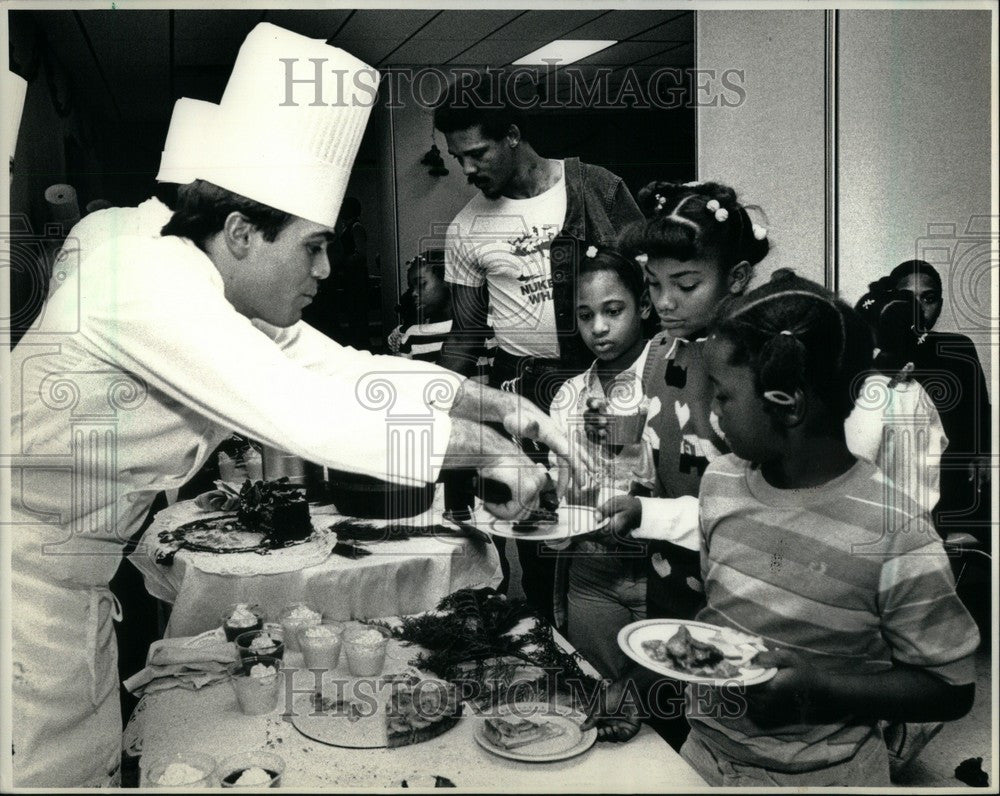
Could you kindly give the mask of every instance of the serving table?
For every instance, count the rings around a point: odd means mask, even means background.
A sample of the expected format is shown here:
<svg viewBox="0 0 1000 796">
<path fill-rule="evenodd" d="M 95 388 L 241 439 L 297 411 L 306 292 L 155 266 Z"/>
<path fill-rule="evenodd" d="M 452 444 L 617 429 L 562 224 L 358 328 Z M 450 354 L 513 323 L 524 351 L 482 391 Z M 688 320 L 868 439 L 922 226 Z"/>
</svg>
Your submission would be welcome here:
<svg viewBox="0 0 1000 796">
<path fill-rule="evenodd" d="M 198 751 L 220 759 L 241 752 L 266 751 L 280 755 L 286 764 L 281 787 L 297 789 L 398 788 L 403 780 L 436 775 L 450 779 L 458 788 L 482 792 L 650 792 L 683 791 L 706 786 L 698 774 L 650 728 L 644 726 L 635 738 L 624 744 L 599 742 L 581 755 L 556 762 L 520 762 L 500 757 L 482 748 L 473 737 L 482 720 L 468 706 L 456 725 L 442 735 L 420 744 L 391 749 L 351 749 L 332 746 L 309 739 L 282 717 L 283 699 L 271 714 L 253 717 L 240 714 L 230 682 L 223 682 L 193 692 L 177 688 L 146 695 L 135 712 L 125 734 L 125 751 L 141 756 L 141 766 L 165 755 Z M 397 668 L 415 655 L 414 648 L 397 645 L 389 655 Z M 295 688 L 308 688 L 313 681 L 310 671 L 294 672 Z M 301 659 L 296 653 L 286 653 L 286 666 L 293 667 Z M 570 650 L 569 642 L 555 633 L 556 642 Z M 583 661 L 583 670 L 595 677 L 597 673 Z"/>
<path fill-rule="evenodd" d="M 462 588 L 495 587 L 502 579 L 499 557 L 494 544 L 460 536 L 416 537 L 364 545 L 370 555 L 353 559 L 333 553 L 309 560 L 306 565 L 266 574 L 226 571 L 227 554 L 177 552 L 171 563 L 157 563 L 160 531 L 180 525 L 199 515 L 192 501 L 184 501 L 161 511 L 128 557 L 144 576 L 146 588 L 154 597 L 173 605 L 165 637 L 193 636 L 219 625 L 221 612 L 231 603 L 246 602 L 260 604 L 270 621 L 290 602 L 307 602 L 332 620 L 363 619 L 412 614 L 432 609 L 446 596 Z M 310 506 L 315 525 L 330 524 L 341 518 L 333 506 Z M 432 509 L 420 517 L 405 521 L 419 527 L 441 521 L 441 488 Z"/>
</svg>

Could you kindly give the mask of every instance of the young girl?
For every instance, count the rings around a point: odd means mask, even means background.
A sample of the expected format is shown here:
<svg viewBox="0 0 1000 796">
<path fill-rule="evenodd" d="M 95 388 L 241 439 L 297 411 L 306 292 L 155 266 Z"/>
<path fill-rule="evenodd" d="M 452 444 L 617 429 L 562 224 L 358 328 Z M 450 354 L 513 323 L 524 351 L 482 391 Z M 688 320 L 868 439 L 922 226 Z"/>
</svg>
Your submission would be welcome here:
<svg viewBox="0 0 1000 796">
<path fill-rule="evenodd" d="M 585 419 L 588 406 L 597 400 L 614 415 L 640 419 L 642 403 L 641 377 L 648 349 L 642 326 L 651 313 L 639 264 L 612 250 L 589 247 L 579 269 L 577 287 L 577 325 L 584 343 L 596 358 L 590 368 L 564 383 L 552 401 L 550 413 L 555 421 L 582 442 L 586 438 Z M 644 573 L 644 552 L 638 544 L 612 549 L 592 541 L 581 541 L 560 555 L 556 586 L 556 622 L 562 624 L 561 598 L 565 595 L 568 640 L 606 677 L 618 677 L 627 661 L 616 642 L 618 629 L 646 616 L 646 583 Z M 650 481 L 652 460 L 641 440 L 618 433 L 599 447 L 606 465 L 603 477 L 586 494 L 575 488 L 567 497 L 569 503 L 592 503 L 598 493 L 629 492 L 633 482 Z M 642 433 L 641 423 L 634 430 Z"/>
<path fill-rule="evenodd" d="M 686 184 L 650 183 L 637 197 L 651 219 L 626 231 L 622 251 L 642 263 L 652 303 L 664 331 L 652 340 L 643 375 L 643 390 L 650 398 L 649 421 L 657 451 L 657 468 L 652 497 L 615 497 L 601 508 L 611 518 L 606 530 L 609 534 L 653 541 L 648 576 L 648 606 L 651 616 L 692 618 L 703 602 L 698 562 L 697 495 L 703 472 L 710 461 L 728 450 L 710 418 L 711 390 L 703 367 L 702 348 L 705 331 L 722 299 L 744 292 L 755 265 L 766 256 L 769 246 L 765 230 L 754 223 L 732 189 L 714 182 Z"/>
<path fill-rule="evenodd" d="M 706 701 L 688 703 L 688 716 L 692 729 L 681 753 L 712 786 L 877 786 L 890 784 L 887 751 L 878 728 L 879 719 L 926 722 L 957 719 L 971 708 L 974 690 L 972 655 L 979 641 L 976 627 L 956 596 L 948 560 L 926 512 L 900 493 L 872 463 L 856 459 L 846 446 L 844 424 L 872 358 L 871 334 L 857 314 L 818 285 L 780 271 L 771 282 L 724 307 L 705 347 L 705 363 L 715 394 L 714 411 L 732 454 L 713 461 L 703 478 L 700 496 L 703 577 L 707 604 L 697 619 L 761 636 L 770 650 L 757 656 L 759 665 L 778 668 L 774 678 L 744 690 L 745 711 L 717 710 Z"/>
</svg>

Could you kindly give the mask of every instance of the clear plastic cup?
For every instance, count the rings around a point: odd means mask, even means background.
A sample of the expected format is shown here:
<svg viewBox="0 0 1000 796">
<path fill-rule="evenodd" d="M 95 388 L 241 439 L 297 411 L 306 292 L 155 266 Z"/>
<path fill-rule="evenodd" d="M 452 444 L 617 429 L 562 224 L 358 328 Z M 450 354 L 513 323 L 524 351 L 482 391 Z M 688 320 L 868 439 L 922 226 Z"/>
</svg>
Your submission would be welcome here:
<svg viewBox="0 0 1000 796">
<path fill-rule="evenodd" d="M 222 616 L 222 625 L 227 641 L 235 641 L 238 636 L 254 630 L 259 630 L 263 628 L 263 613 L 258 605 L 247 603 L 235 603 L 230 605 Z M 248 623 L 248 615 L 255 617 L 256 621 Z"/>
<path fill-rule="evenodd" d="M 285 649 L 285 637 L 283 631 L 277 627 L 269 627 L 263 629 L 250 631 L 237 636 L 235 641 L 238 653 L 240 658 L 262 655 L 271 656 L 283 660 Z M 255 640 L 265 636 L 269 637 L 273 643 L 269 644 L 255 643 Z"/>
<path fill-rule="evenodd" d="M 319 624 L 300 628 L 298 635 L 299 645 L 303 655 L 306 668 L 332 671 L 338 666 L 342 644 L 342 635 L 345 626 L 342 622 L 325 621 Z"/>
<path fill-rule="evenodd" d="M 179 753 L 152 760 L 148 766 L 142 765 L 142 786 L 153 788 L 175 788 L 185 790 L 196 788 L 210 788 L 218 786 L 217 767 L 215 759 L 210 755 L 199 753 Z"/>
<path fill-rule="evenodd" d="M 371 626 L 350 627 L 342 633 L 344 651 L 346 655 L 350 674 L 354 676 L 375 676 L 381 674 L 384 664 L 389 636 L 388 631 L 382 628 Z"/>
<path fill-rule="evenodd" d="M 257 751 L 230 756 L 221 761 L 217 766 L 222 788 L 248 788 L 261 789 L 267 787 L 280 787 L 285 765 L 283 758 L 275 754 L 261 751 Z M 239 777 L 244 777 L 244 784 L 238 784 Z M 268 778 L 264 779 L 265 773 Z"/>
<path fill-rule="evenodd" d="M 303 627 L 322 623 L 322 614 L 306 603 L 299 602 L 287 605 L 278 618 L 284 631 L 286 649 L 291 652 L 299 652 L 298 633 Z"/>
<path fill-rule="evenodd" d="M 280 674 L 281 660 L 271 656 L 250 656 L 229 665 L 228 671 L 236 696 L 238 706 L 244 715 L 254 716 L 272 712 L 277 708 L 281 689 L 281 679 Z"/>
</svg>

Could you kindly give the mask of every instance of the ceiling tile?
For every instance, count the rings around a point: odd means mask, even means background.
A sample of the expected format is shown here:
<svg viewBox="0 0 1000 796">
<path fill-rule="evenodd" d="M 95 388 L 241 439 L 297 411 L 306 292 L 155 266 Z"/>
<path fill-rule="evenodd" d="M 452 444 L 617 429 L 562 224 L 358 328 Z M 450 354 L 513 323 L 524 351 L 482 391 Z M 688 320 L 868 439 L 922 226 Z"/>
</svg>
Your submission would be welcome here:
<svg viewBox="0 0 1000 796">
<path fill-rule="evenodd" d="M 653 29 L 636 35 L 636 40 L 685 41 L 694 41 L 694 22 L 695 16 L 693 12 L 673 12 L 676 17 Z"/>
<path fill-rule="evenodd" d="M 624 42 L 601 51 L 578 62 L 582 64 L 612 66 L 628 65 L 640 60 L 651 57 L 665 49 L 664 44 L 657 42 Z"/>
<path fill-rule="evenodd" d="M 348 9 L 332 9 L 330 10 L 269 10 L 266 15 L 266 21 L 308 37 L 328 40 L 335 34 L 352 12 Z"/>
<path fill-rule="evenodd" d="M 639 34 L 648 29 L 660 25 L 676 15 L 677 11 L 613 11 L 592 21 L 573 31 L 567 38 L 582 39 L 614 39 L 620 41 Z"/>
<path fill-rule="evenodd" d="M 372 65 L 376 65 L 438 12 L 431 10 L 398 9 L 394 10 L 363 9 L 357 10 L 337 36 L 334 44 Z"/>
<path fill-rule="evenodd" d="M 513 11 L 445 11 L 431 21 L 385 60 L 386 64 L 443 64 L 515 18 L 523 12 Z"/>
</svg>

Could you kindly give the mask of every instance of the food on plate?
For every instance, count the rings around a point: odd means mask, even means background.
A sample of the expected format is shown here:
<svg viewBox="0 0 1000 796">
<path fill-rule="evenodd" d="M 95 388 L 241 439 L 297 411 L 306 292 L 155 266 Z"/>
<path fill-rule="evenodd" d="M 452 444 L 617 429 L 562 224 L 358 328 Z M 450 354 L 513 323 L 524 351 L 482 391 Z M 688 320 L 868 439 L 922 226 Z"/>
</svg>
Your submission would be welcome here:
<svg viewBox="0 0 1000 796">
<path fill-rule="evenodd" d="M 458 688 L 453 684 L 434 679 L 425 679 L 413 674 L 405 674 L 382 679 L 391 689 L 386 709 L 387 745 L 391 748 L 418 743 L 440 735 L 456 723 L 459 716 Z"/>
<path fill-rule="evenodd" d="M 313 532 L 307 501 L 303 492 L 283 478 L 276 481 L 245 482 L 241 490 L 237 518 L 245 527 L 259 531 L 277 544 L 305 539 Z"/>
<path fill-rule="evenodd" d="M 565 728 L 551 722 L 531 720 L 527 718 L 513 717 L 493 717 L 487 718 L 484 724 L 484 736 L 493 744 L 506 750 L 515 749 L 565 734 Z"/>
<path fill-rule="evenodd" d="M 718 647 L 712 644 L 694 639 L 685 625 L 681 625 L 674 635 L 668 640 L 655 639 L 642 642 L 642 650 L 655 661 L 668 664 L 680 671 L 692 675 L 722 679 L 740 677 L 740 671 L 734 664 L 726 659 L 726 654 Z"/>
<path fill-rule="evenodd" d="M 445 681 L 425 677 L 415 670 L 383 677 L 378 680 L 378 703 L 362 696 L 356 700 L 340 695 L 335 698 L 316 693 L 311 695 L 311 703 L 316 712 L 335 719 L 347 719 L 349 724 L 336 727 L 339 733 L 345 728 L 364 722 L 362 727 L 351 731 L 361 738 L 371 734 L 377 738 L 376 742 L 392 748 L 416 744 L 438 736 L 454 726 L 462 713 L 457 686 Z M 372 722 L 378 723 L 373 731 Z"/>
<path fill-rule="evenodd" d="M 244 603 L 238 603 L 231 606 L 224 616 L 223 627 L 227 641 L 235 641 L 237 636 L 250 631 L 262 629 L 263 625 L 263 617 L 259 608 L 255 605 Z"/>
</svg>

